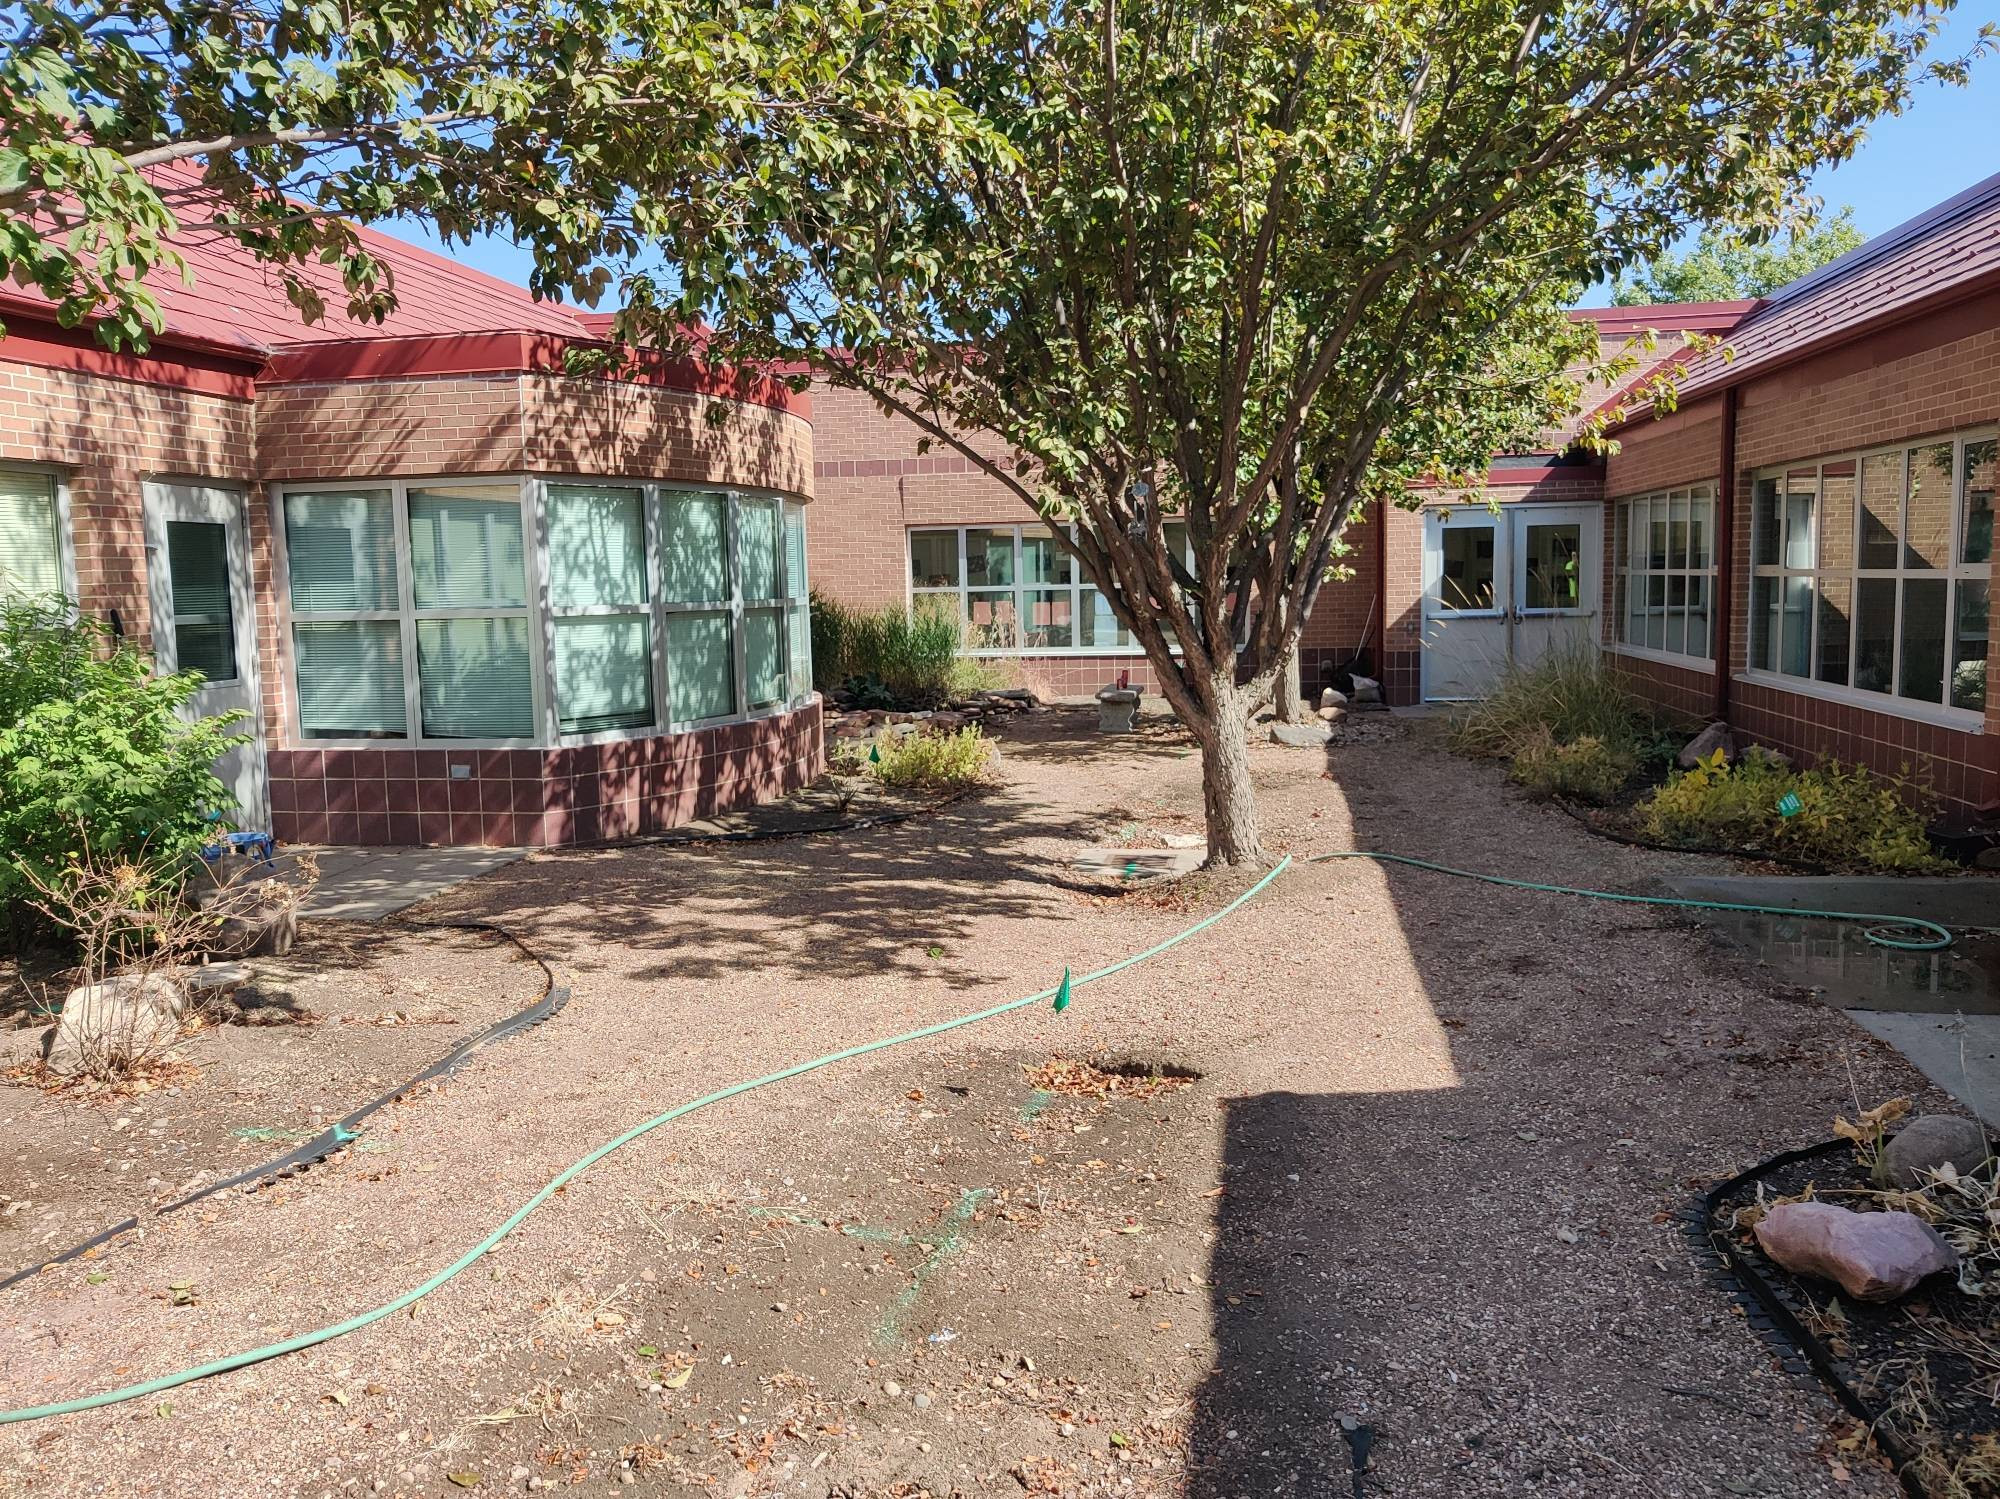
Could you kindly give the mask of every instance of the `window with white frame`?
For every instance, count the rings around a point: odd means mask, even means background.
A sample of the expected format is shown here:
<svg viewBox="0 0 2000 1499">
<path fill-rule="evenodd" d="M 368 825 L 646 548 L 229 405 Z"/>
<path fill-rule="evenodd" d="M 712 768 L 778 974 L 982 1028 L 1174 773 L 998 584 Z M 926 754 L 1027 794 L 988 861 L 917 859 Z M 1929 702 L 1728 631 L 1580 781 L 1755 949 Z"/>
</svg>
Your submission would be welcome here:
<svg viewBox="0 0 2000 1499">
<path fill-rule="evenodd" d="M 1614 614 L 1619 645 L 1707 662 L 1712 656 L 1715 549 L 1713 485 L 1703 484 L 1625 499 L 1617 505 L 1614 550 Z"/>
<path fill-rule="evenodd" d="M 287 490 L 280 501 L 287 562 L 299 733 L 303 738 L 525 743 L 678 728 L 781 709 L 810 695 L 810 636 L 805 614 L 803 506 L 771 497 L 628 482 L 482 480 L 458 482 L 381 482 Z M 538 607 L 535 579 L 546 579 L 546 614 Z"/>
<path fill-rule="evenodd" d="M 56 480 L 51 475 L 17 471 L 0 471 L 0 597 L 26 597 L 62 593 L 65 589 Z"/>
<path fill-rule="evenodd" d="M 1996 453 L 1995 433 L 1978 431 L 1784 466 L 1754 477 L 1749 622 L 1749 665 L 1754 669 L 1808 682 L 1832 694 L 1859 693 L 1935 707 L 1947 715 L 1982 713 L 1986 698 Z"/>
<path fill-rule="evenodd" d="M 967 650 L 977 654 L 1136 653 L 1139 649 L 1102 594 L 1083 577 L 1080 567 L 1048 526 L 917 528 L 908 532 L 911 606 L 953 609 L 967 625 Z M 1174 521 L 1165 525 L 1167 548 L 1191 566 L 1186 523 Z"/>
</svg>

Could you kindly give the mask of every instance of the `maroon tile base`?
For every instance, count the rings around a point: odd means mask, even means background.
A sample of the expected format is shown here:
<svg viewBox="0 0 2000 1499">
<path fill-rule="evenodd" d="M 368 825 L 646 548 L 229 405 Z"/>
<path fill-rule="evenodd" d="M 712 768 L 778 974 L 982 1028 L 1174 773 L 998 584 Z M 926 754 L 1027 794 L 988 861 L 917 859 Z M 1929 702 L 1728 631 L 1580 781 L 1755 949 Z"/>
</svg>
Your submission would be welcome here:
<svg viewBox="0 0 2000 1499">
<path fill-rule="evenodd" d="M 555 749 L 273 749 L 268 755 L 273 831 L 282 841 L 344 845 L 555 847 L 662 831 L 698 819 L 775 799 L 808 784 L 825 766 L 818 700 L 791 713 L 698 731 Z"/>
</svg>

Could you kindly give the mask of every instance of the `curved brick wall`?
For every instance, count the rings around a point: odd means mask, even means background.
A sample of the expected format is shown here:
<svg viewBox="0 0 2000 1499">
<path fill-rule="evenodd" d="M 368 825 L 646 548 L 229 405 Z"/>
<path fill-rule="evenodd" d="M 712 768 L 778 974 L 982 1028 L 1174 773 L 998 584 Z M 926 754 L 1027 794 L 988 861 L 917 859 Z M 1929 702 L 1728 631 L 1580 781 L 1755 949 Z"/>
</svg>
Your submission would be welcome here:
<svg viewBox="0 0 2000 1499">
<path fill-rule="evenodd" d="M 555 749 L 271 749 L 268 756 L 274 833 L 283 841 L 377 846 L 452 845 L 553 847 L 651 833 L 780 797 L 809 783 L 825 766 L 818 699 L 794 712 L 706 729 Z"/>
</svg>

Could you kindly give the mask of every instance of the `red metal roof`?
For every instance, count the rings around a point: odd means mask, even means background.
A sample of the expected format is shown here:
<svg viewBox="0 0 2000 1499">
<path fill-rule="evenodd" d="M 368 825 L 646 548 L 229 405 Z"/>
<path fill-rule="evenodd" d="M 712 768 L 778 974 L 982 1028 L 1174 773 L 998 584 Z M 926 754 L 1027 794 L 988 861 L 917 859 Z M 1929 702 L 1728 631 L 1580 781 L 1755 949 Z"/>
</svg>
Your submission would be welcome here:
<svg viewBox="0 0 2000 1499">
<path fill-rule="evenodd" d="M 1595 322 L 1601 338 L 1629 337 L 1649 329 L 1659 332 L 1723 332 L 1735 326 L 1759 303 L 1754 299 L 1711 302 L 1654 304 L 1573 309 L 1569 315 L 1572 319 Z"/>
<path fill-rule="evenodd" d="M 1765 297 L 1726 337 L 1729 359 L 1717 348 L 1691 361 L 1680 383 L 1681 400 L 1764 374 L 1809 352 L 1855 338 L 1872 329 L 1968 294 L 2000 279 L 2000 173 Z"/>
<path fill-rule="evenodd" d="M 309 325 L 289 302 L 274 270 L 250 257 L 232 237 L 214 230 L 187 229 L 174 238 L 174 248 L 186 259 L 195 284 L 163 270 L 145 283 L 161 305 L 166 323 L 162 341 L 256 357 L 290 345 L 330 340 L 491 332 L 551 333 L 578 339 L 592 336 L 574 310 L 534 298 L 526 289 L 372 229 L 358 229 L 363 245 L 388 268 L 398 307 L 382 324 L 358 322 L 345 315 L 348 296 L 338 267 L 308 262 L 294 272 L 319 290 L 328 309 L 320 321 Z M 197 221 L 207 210 L 199 193 L 200 169 L 183 162 L 153 173 L 174 196 L 175 214 L 185 222 Z M 51 304 L 30 289 L 9 285 L 0 289 L 0 303 L 46 317 Z"/>
</svg>

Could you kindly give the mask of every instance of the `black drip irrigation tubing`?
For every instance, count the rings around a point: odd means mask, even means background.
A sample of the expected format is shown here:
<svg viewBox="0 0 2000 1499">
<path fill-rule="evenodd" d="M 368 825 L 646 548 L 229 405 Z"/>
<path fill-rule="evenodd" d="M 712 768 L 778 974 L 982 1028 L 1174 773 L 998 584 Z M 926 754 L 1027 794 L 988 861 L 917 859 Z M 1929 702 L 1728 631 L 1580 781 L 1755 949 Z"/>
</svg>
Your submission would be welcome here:
<svg viewBox="0 0 2000 1499">
<path fill-rule="evenodd" d="M 552 966 L 514 932 L 496 923 L 469 921 L 403 922 L 410 929 L 483 931 L 505 939 L 543 970 L 545 990 L 536 1002 L 458 1043 L 443 1056 L 396 1087 L 367 1102 L 292 1151 L 154 1208 L 153 1220 L 233 1188 L 254 1191 L 313 1167 L 357 1138 L 360 1123 L 426 1084 L 449 1075 L 479 1050 L 552 1019 L 568 1003 L 570 988 L 558 984 Z M 804 828 L 687 834 L 664 833 L 575 845 L 593 849 L 647 846 L 762 842 L 891 826 L 934 813 L 971 795 L 974 788 L 963 788 L 941 799 L 916 807 Z M 72 1261 L 140 1227 L 141 1219 L 134 1215 L 0 1280 L 0 1291 L 26 1281 L 50 1267 Z"/>
<path fill-rule="evenodd" d="M 1735 1281 L 1753 1327 L 1790 1345 L 1854 1418 L 1862 1423 L 1897 1475 L 1910 1499 L 1930 1499 L 1915 1472 L 1914 1456 L 1883 1422 L 1882 1415 L 1849 1382 L 1839 1359 L 1790 1308 L 1771 1281 L 1716 1220 L 1723 1203 L 1777 1169 L 1837 1155 L 1852 1149 L 1851 1142 L 1836 1138 L 1814 1145 L 1778 1153 L 1713 1187 L 1700 1198 L 1698 1207 L 1689 1216 L 1689 1228 L 1698 1242 L 1718 1256 Z"/>
<path fill-rule="evenodd" d="M 554 1017 L 568 1002 L 570 990 L 558 983 L 552 966 L 513 932 L 498 924 L 478 921 L 405 922 L 412 929 L 481 931 L 504 938 L 541 969 L 546 985 L 537 1001 L 456 1044 L 444 1055 L 397 1086 L 357 1108 L 309 1140 L 271 1160 L 205 1186 L 151 1210 L 154 1220 L 231 1189 L 255 1190 L 313 1167 L 356 1139 L 362 1122 L 428 1083 L 450 1075 L 484 1047 L 532 1028 Z M 49 1267 L 71 1261 L 139 1227 L 141 1220 L 134 1215 L 58 1253 L 0 1279 L 0 1291 L 33 1278 Z"/>
</svg>

